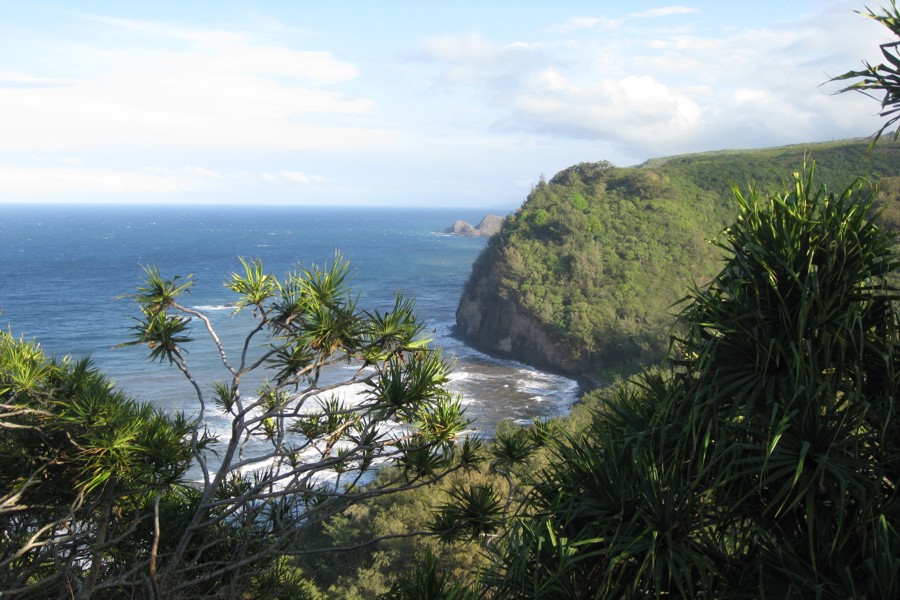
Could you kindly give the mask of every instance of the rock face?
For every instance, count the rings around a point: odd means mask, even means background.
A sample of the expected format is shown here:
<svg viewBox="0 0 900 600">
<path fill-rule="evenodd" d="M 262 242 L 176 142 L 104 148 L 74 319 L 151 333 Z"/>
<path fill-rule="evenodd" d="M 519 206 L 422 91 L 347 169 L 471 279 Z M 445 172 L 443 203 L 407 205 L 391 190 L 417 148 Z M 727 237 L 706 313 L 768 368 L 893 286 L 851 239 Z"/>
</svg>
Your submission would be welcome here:
<svg viewBox="0 0 900 600">
<path fill-rule="evenodd" d="M 451 233 L 455 235 L 471 236 L 490 237 L 499 231 L 503 225 L 504 218 L 496 215 L 487 215 L 482 220 L 477 227 L 467 222 L 460 220 L 455 221 L 454 225 L 446 230 L 447 233 Z"/>
<path fill-rule="evenodd" d="M 703 285 L 721 268 L 721 249 L 707 242 L 735 219 L 736 204 L 723 201 L 730 196 L 729 181 L 755 181 L 761 193 L 782 190 L 785 165 L 802 165 L 810 146 L 804 144 L 775 149 L 709 153 L 662 159 L 641 167 L 618 168 L 605 161 L 573 165 L 534 187 L 519 210 L 507 217 L 499 234 L 490 238 L 474 266 L 457 308 L 455 335 L 475 348 L 589 381 L 611 372 L 626 373 L 659 361 L 666 354 L 677 301 L 690 291 L 690 281 Z M 821 174 L 830 166 L 835 177 L 829 184 L 830 189 L 843 189 L 854 173 L 873 172 L 865 140 L 814 145 Z M 882 216 L 900 214 L 900 209 L 891 202 L 900 196 L 900 178 L 884 177 L 879 187 L 886 204 Z M 881 173 L 900 173 L 900 149 L 884 146 L 879 162 Z M 474 233 L 461 224 L 458 232 Z"/>
<path fill-rule="evenodd" d="M 583 367 L 566 352 L 566 346 L 552 339 L 533 315 L 526 311 L 516 302 L 506 297 L 500 290 L 498 269 L 503 267 L 495 260 L 480 260 L 484 268 L 474 270 L 463 292 L 456 314 L 456 335 L 472 347 L 489 354 L 511 358 L 535 367 L 574 376 L 583 374 Z M 485 252 L 491 254 L 490 246 Z"/>
</svg>

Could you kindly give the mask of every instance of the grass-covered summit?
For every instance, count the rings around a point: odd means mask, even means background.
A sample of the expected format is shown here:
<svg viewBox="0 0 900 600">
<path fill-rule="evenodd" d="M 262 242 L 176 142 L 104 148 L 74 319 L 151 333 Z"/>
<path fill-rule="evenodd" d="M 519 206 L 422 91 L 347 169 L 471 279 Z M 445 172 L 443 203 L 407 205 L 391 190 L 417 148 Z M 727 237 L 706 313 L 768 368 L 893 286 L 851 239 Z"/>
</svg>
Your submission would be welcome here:
<svg viewBox="0 0 900 600">
<path fill-rule="evenodd" d="M 568 168 L 535 186 L 519 210 L 508 217 L 500 233 L 493 237 L 475 264 L 457 313 L 458 334 L 475 346 L 540 366 L 589 377 L 601 377 L 608 372 L 629 371 L 663 357 L 677 302 L 686 295 L 692 282 L 703 285 L 720 269 L 721 251 L 711 242 L 738 213 L 731 187 L 745 188 L 751 185 L 763 192 L 784 186 L 786 174 L 800 170 L 805 162 L 816 161 L 819 180 L 832 190 L 843 189 L 861 173 L 879 186 L 884 219 L 889 223 L 900 222 L 894 200 L 900 195 L 900 145 L 882 142 L 871 151 L 869 139 L 752 150 L 722 151 L 654 159 L 636 167 L 620 168 L 607 162 L 583 163 Z"/>
</svg>

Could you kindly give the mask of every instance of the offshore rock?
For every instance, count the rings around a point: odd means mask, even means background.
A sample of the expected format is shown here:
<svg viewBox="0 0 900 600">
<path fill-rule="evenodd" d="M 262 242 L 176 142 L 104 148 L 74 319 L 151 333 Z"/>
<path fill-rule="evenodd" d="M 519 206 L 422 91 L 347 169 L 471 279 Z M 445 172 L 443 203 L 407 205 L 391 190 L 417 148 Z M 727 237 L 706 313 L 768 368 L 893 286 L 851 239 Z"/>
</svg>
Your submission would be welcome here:
<svg viewBox="0 0 900 600">
<path fill-rule="evenodd" d="M 496 215 L 487 215 L 482 220 L 477 227 L 463 220 L 456 220 L 453 226 L 446 229 L 446 233 L 451 233 L 455 235 L 486 237 L 490 237 L 499 231 L 503 225 L 504 218 Z"/>
</svg>

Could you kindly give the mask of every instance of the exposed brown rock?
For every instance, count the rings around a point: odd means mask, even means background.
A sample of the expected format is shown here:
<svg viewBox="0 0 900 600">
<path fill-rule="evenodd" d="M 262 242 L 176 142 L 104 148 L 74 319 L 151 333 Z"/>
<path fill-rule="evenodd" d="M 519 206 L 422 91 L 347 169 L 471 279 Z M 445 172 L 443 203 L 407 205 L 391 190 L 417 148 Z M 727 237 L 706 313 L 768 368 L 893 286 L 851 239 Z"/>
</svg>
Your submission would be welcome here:
<svg viewBox="0 0 900 600">
<path fill-rule="evenodd" d="M 455 221 L 454 225 L 446 230 L 447 233 L 451 233 L 455 235 L 490 237 L 499 231 L 503 225 L 504 218 L 496 215 L 487 215 L 482 220 L 477 227 L 469 223 L 462 220 Z"/>
</svg>

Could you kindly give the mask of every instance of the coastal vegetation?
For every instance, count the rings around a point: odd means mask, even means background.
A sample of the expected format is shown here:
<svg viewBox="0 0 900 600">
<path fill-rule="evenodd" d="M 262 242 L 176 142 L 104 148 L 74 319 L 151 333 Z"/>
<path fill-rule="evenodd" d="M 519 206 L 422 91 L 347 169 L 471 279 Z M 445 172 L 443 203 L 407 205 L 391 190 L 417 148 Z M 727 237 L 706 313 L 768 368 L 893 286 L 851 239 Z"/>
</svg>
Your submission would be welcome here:
<svg viewBox="0 0 900 600">
<path fill-rule="evenodd" d="M 179 303 L 193 282 L 148 269 L 134 299 L 138 309 L 132 341 L 195 384 L 198 414 L 165 413 L 129 399 L 85 360 L 47 358 L 36 343 L 0 333 L 0 595 L 30 598 L 489 598 L 895 598 L 900 596 L 900 432 L 896 399 L 900 379 L 900 350 L 895 146 L 849 142 L 751 152 L 727 152 L 671 158 L 624 170 L 605 162 L 579 164 L 539 183 L 478 260 L 467 293 L 496 294 L 498 306 L 520 306 L 545 329 L 556 354 L 583 374 L 625 373 L 661 359 L 635 376 L 588 394 L 567 418 L 520 427 L 503 422 L 490 442 L 459 438 L 466 421 L 447 387 L 447 364 L 425 339 L 410 302 L 400 297 L 388 313 L 360 310 L 349 291 L 344 260 L 275 278 L 251 260 L 225 282 L 236 295 L 236 311 L 249 311 L 255 319 L 239 357 L 229 357 L 203 313 Z M 186 356 L 193 322 L 220 354 L 224 377 L 211 398 L 195 380 Z M 884 113 L 892 124 L 897 95 L 896 69 L 882 65 L 846 75 L 864 82 L 846 89 L 885 90 Z M 203 419 L 213 410 L 230 421 L 230 434 L 215 440 Z M 328 366 L 348 363 L 359 367 L 350 378 L 329 379 Z M 882 20 L 900 35 L 900 13 L 893 2 Z M 363 390 L 358 403 L 342 402 L 337 389 Z M 899 65 L 892 44 L 886 56 Z"/>
<path fill-rule="evenodd" d="M 414 497 L 367 508 L 370 512 L 336 524 L 322 537 L 370 534 L 407 522 L 412 529 L 430 528 L 441 544 L 429 538 L 380 545 L 379 553 L 336 556 L 347 584 L 328 589 L 337 597 L 433 598 L 808 597 L 837 598 L 894 598 L 900 573 L 900 505 L 896 491 L 900 451 L 895 396 L 899 383 L 897 350 L 900 346 L 900 294 L 892 283 L 900 265 L 894 233 L 881 225 L 875 189 L 860 179 L 838 194 L 816 184 L 814 166 L 796 172 L 790 185 L 770 193 L 733 190 L 738 216 L 716 241 L 724 258 L 707 284 L 690 287 L 672 328 L 672 343 L 663 362 L 631 378 L 587 394 L 567 418 L 521 427 L 505 423 L 482 449 L 478 466 L 442 482 L 427 501 L 438 509 L 434 516 L 418 515 Z"/>
<path fill-rule="evenodd" d="M 357 306 L 348 283 L 349 264 L 338 255 L 330 266 L 299 270 L 279 279 L 266 272 L 260 261 L 245 261 L 224 283 L 235 295 L 235 312 L 250 311 L 254 317 L 238 356 L 230 356 L 204 313 L 180 303 L 193 284 L 192 278 L 164 278 L 155 267 L 145 268 L 145 280 L 132 297 L 138 310 L 130 344 L 144 346 L 150 359 L 170 365 L 188 380 L 197 394 L 191 414 L 167 413 L 129 399 L 86 361 L 49 358 L 37 344 L 5 333 L 0 336 L 0 486 L 0 596 L 100 598 L 271 597 L 271 586 L 298 595 L 308 584 L 285 558 L 307 553 L 301 541 L 306 531 L 361 502 L 428 484 L 469 464 L 478 440 L 456 441 L 466 424 L 457 398 L 446 389 L 449 366 L 438 350 L 431 348 L 409 300 L 398 295 L 392 311 L 364 311 Z M 199 383 L 191 370 L 187 354 L 194 341 L 195 328 L 220 355 L 222 380 Z M 230 424 L 221 439 L 209 432 L 207 419 L 214 414 Z M 334 365 L 353 365 L 352 375 L 334 379 Z M 374 484 L 364 485 L 374 470 L 392 466 Z"/>
<path fill-rule="evenodd" d="M 556 370 L 600 381 L 657 362 L 665 355 L 677 305 L 693 284 L 708 283 L 722 262 L 722 248 L 710 243 L 737 214 L 730 186 L 751 184 L 760 194 L 780 189 L 807 159 L 816 161 L 819 180 L 827 189 L 842 190 L 860 174 L 872 183 L 880 183 L 879 209 L 889 228 L 900 223 L 897 204 L 900 166 L 900 146 L 885 143 L 871 150 L 866 139 L 757 150 L 712 152 L 653 160 L 638 167 L 620 168 L 606 162 L 578 164 L 538 183 L 518 211 L 508 217 L 499 236 L 493 238 L 474 266 L 457 314 L 459 334 L 476 346 Z M 519 315 L 529 326 L 520 326 L 507 315 Z M 497 342 L 508 338 L 505 348 Z"/>
<path fill-rule="evenodd" d="M 667 363 L 602 393 L 593 423 L 579 436 L 564 436 L 555 446 L 555 459 L 538 478 L 521 514 L 492 550 L 500 567 L 489 571 L 482 583 L 499 598 L 752 597 L 892 598 L 897 596 L 900 506 L 896 492 L 900 447 L 894 398 L 898 385 L 898 294 L 887 278 L 899 266 L 894 236 L 874 223 L 872 190 L 858 182 L 839 195 L 816 186 L 812 168 L 794 175 L 793 185 L 776 194 L 736 193 L 739 216 L 716 242 L 727 257 L 709 284 L 694 287 L 679 314 Z"/>
<path fill-rule="evenodd" d="M 672 184 L 693 190 L 682 199 L 695 209 L 692 222 L 724 220 L 725 228 L 712 231 L 713 267 L 705 280 L 684 278 L 682 296 L 670 324 L 655 334 L 666 340 L 663 363 L 587 395 L 567 419 L 526 428 L 503 427 L 485 450 L 490 466 L 481 466 L 476 480 L 450 488 L 431 528 L 452 548 L 463 547 L 482 556 L 482 569 L 461 580 L 453 556 L 422 551 L 419 570 L 398 580 L 385 598 L 546 598 L 735 597 L 895 598 L 900 592 L 900 506 L 897 493 L 900 453 L 896 406 L 898 329 L 896 147 L 856 141 L 749 152 L 723 152 L 654 161 L 628 174 L 606 163 L 578 165 L 539 185 L 480 258 L 466 293 L 493 286 L 502 312 L 517 311 L 532 288 L 544 285 L 547 298 L 581 285 L 570 278 L 553 279 L 553 267 L 571 270 L 576 244 L 566 247 L 567 235 L 590 236 L 567 225 L 574 220 L 598 232 L 615 226 L 598 218 L 591 223 L 589 195 L 627 189 L 632 208 L 673 193 Z M 861 77 L 864 85 L 846 88 L 883 91 L 890 116 L 898 98 L 896 43 L 883 45 L 887 63 L 842 78 Z M 525 257 L 502 252 L 519 246 L 545 255 L 531 264 L 541 278 L 502 281 Z M 900 37 L 900 13 L 893 2 L 883 15 L 871 14 Z M 551 299 L 543 326 L 572 331 L 553 319 L 567 303 Z M 615 237 L 617 244 L 604 248 L 611 257 L 636 241 Z M 709 197 L 703 212 L 691 200 Z M 588 361 L 580 369 L 606 366 Z"/>
</svg>

